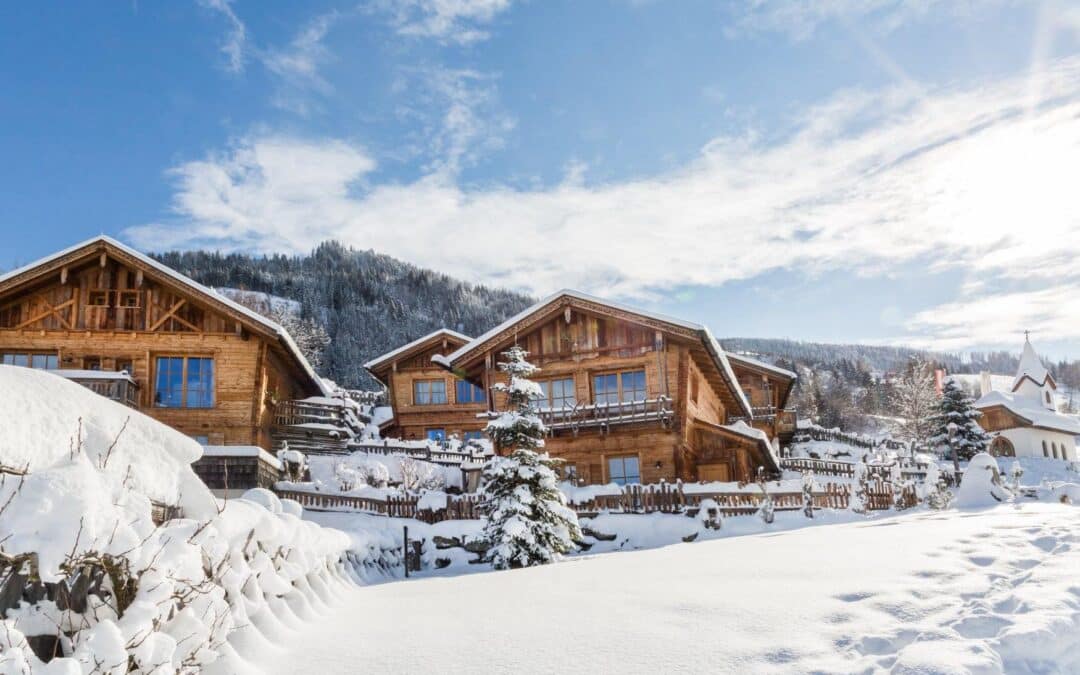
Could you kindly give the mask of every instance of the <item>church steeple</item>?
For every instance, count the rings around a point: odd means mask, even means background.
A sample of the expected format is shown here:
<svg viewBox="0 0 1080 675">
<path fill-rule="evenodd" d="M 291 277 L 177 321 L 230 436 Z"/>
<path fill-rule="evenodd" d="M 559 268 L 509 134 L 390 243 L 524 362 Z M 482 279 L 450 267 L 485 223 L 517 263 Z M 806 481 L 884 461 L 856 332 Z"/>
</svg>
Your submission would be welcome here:
<svg viewBox="0 0 1080 675">
<path fill-rule="evenodd" d="M 1017 395 L 1037 400 L 1045 408 L 1054 410 L 1053 392 L 1056 388 L 1056 383 L 1038 356 L 1030 341 L 1029 332 L 1025 330 L 1025 342 L 1012 388 L 1013 392 Z"/>
</svg>

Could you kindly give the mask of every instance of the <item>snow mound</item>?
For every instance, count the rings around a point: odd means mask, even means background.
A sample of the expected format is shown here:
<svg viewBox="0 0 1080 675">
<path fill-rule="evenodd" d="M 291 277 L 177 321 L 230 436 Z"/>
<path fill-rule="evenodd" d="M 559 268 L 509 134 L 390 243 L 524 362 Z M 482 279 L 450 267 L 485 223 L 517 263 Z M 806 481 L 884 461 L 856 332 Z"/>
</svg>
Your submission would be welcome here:
<svg viewBox="0 0 1080 675">
<path fill-rule="evenodd" d="M 105 398 L 80 385 L 48 372 L 0 364 L 0 465 L 36 473 L 69 462 L 73 455 L 84 454 L 94 466 L 101 467 L 114 482 L 126 481 L 131 489 L 161 503 L 182 506 L 190 516 L 207 516 L 213 512 L 213 500 L 189 465 L 201 456 L 202 450 L 196 441 L 140 412 Z"/>
<path fill-rule="evenodd" d="M 985 452 L 974 455 L 963 475 L 960 486 L 957 492 L 956 505 L 961 508 L 976 508 L 993 506 L 1012 498 L 1012 494 L 1005 486 L 995 458 Z"/>
</svg>

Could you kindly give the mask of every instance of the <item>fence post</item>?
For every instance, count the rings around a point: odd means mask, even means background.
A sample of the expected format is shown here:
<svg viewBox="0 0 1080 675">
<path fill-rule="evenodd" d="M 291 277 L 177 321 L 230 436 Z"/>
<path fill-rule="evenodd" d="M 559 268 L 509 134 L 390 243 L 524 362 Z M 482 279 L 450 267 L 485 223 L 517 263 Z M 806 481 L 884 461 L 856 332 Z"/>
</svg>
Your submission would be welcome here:
<svg viewBox="0 0 1080 675">
<path fill-rule="evenodd" d="M 403 526 L 403 560 L 405 571 L 405 578 L 409 578 L 409 547 L 408 526 Z"/>
</svg>

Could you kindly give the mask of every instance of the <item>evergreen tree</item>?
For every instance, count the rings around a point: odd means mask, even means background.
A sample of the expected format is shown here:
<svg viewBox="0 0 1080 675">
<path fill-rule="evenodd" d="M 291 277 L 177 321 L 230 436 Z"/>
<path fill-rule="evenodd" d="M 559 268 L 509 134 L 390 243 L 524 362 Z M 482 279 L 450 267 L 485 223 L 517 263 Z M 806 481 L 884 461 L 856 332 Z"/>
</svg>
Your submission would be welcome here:
<svg viewBox="0 0 1080 675">
<path fill-rule="evenodd" d="M 990 437 L 976 422 L 983 414 L 973 407 L 973 399 L 965 390 L 951 379 L 944 385 L 942 398 L 938 402 L 936 414 L 931 417 L 933 434 L 929 441 L 932 448 L 948 448 L 947 456 L 951 458 L 954 450 L 960 459 L 968 460 L 974 455 L 987 449 Z M 956 425 L 950 439 L 949 424 Z"/>
<path fill-rule="evenodd" d="M 509 408 L 487 424 L 486 431 L 499 452 L 510 451 L 510 456 L 494 456 L 484 467 L 481 510 L 485 519 L 481 538 L 490 546 L 484 558 L 497 569 L 517 568 L 553 562 L 560 555 L 574 549 L 583 536 L 575 512 L 566 506 L 565 497 L 558 488 L 557 461 L 536 450 L 543 448 L 546 429 L 535 411 L 535 403 L 543 394 L 540 386 L 528 378 L 539 370 L 526 360 L 527 353 L 516 345 L 503 354 L 507 359 L 498 368 L 508 375 L 508 383 L 495 385 L 495 389 L 506 394 Z"/>
<path fill-rule="evenodd" d="M 916 449 L 925 449 L 933 433 L 932 418 L 935 411 L 936 399 L 931 368 L 929 364 L 919 358 L 913 358 L 894 387 L 894 396 L 893 405 L 895 414 L 903 419 L 897 435 Z"/>
</svg>

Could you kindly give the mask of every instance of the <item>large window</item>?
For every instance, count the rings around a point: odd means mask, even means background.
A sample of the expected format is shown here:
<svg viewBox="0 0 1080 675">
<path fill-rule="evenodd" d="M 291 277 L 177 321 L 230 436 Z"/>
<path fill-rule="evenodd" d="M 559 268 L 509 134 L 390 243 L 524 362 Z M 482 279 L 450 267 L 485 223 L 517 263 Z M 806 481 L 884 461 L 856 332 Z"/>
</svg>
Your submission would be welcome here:
<svg viewBox="0 0 1080 675">
<path fill-rule="evenodd" d="M 641 482 L 638 456 L 635 455 L 631 456 L 608 457 L 608 481 L 621 485 L 637 483 Z"/>
<path fill-rule="evenodd" d="M 538 402 L 540 406 L 555 410 L 573 409 L 576 405 L 575 387 L 573 378 L 561 378 L 537 382 L 544 392 L 544 399 Z"/>
<path fill-rule="evenodd" d="M 204 357 L 157 357 L 156 362 L 154 397 L 155 407 L 174 408 L 213 408 L 215 383 L 213 359 Z"/>
<path fill-rule="evenodd" d="M 464 434 L 464 439 L 466 442 L 471 441 L 479 441 L 485 439 L 485 433 L 482 431 L 475 431 L 466 431 Z"/>
<path fill-rule="evenodd" d="M 594 376 L 594 402 L 598 404 L 611 404 L 622 402 L 644 401 L 646 397 L 646 382 L 644 369 L 617 373 L 609 373 Z"/>
<path fill-rule="evenodd" d="M 42 353 L 18 352 L 4 352 L 0 357 L 0 361 L 5 365 L 10 365 L 40 369 L 47 369 L 54 370 L 58 368 L 58 358 L 56 354 Z"/>
<path fill-rule="evenodd" d="M 465 380 L 458 380 L 456 383 L 456 403 L 460 404 L 467 403 L 486 403 L 485 389 Z"/>
<path fill-rule="evenodd" d="M 414 405 L 443 405 L 447 403 L 447 396 L 445 380 L 440 379 L 438 380 L 419 380 L 414 382 Z"/>
</svg>

